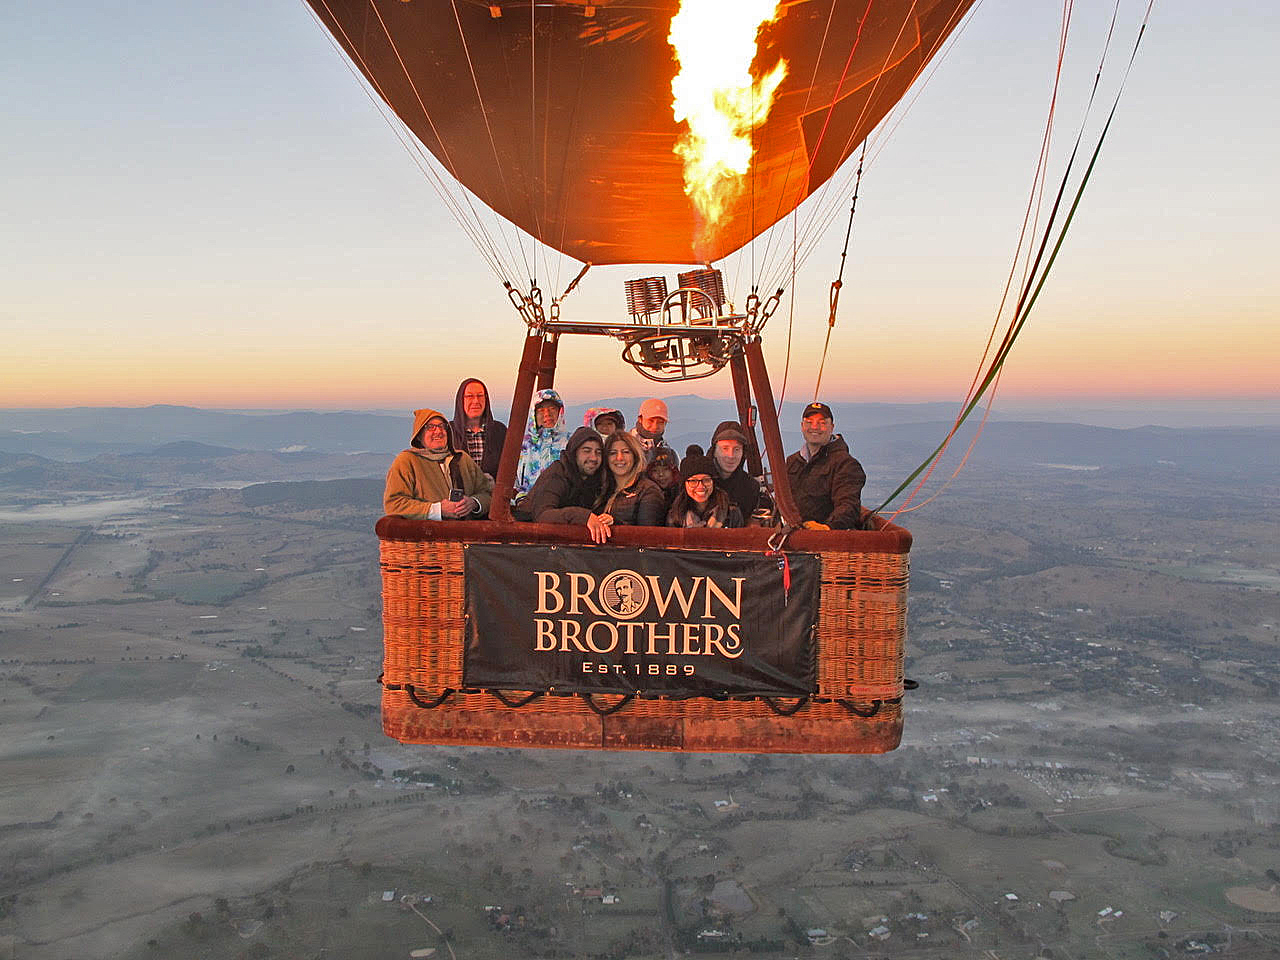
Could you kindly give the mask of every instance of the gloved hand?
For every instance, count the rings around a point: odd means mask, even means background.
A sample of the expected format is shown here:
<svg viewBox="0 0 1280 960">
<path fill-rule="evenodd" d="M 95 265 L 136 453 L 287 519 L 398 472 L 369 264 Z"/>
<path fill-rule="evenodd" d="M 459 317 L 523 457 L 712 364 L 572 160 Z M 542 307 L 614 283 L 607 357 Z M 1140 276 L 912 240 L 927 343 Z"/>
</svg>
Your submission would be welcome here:
<svg viewBox="0 0 1280 960">
<path fill-rule="evenodd" d="M 802 524 L 804 529 L 813 530 L 831 530 L 830 526 L 816 521 L 806 521 Z"/>
</svg>

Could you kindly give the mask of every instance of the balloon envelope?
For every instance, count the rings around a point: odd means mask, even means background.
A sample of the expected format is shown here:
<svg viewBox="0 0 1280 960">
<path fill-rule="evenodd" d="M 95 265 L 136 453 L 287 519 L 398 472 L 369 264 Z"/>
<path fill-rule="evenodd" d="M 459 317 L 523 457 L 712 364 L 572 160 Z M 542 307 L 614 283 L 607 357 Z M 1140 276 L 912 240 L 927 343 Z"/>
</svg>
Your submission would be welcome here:
<svg viewBox="0 0 1280 960">
<path fill-rule="evenodd" d="M 754 132 L 754 162 L 722 219 L 708 232 L 684 190 L 683 163 L 673 150 L 682 129 L 673 116 L 671 84 L 679 67 L 666 37 L 679 0 L 537 0 L 494 0 L 307 0 L 378 93 L 450 173 L 493 210 L 550 246 L 578 259 L 601 263 L 689 263 L 720 259 L 784 217 L 831 176 L 911 85 L 974 0 L 792 0 L 760 33 L 754 74 L 758 76 L 783 58 L 789 66 L 766 121 Z M 725 0 L 724 17 L 734 17 L 734 2 Z"/>
</svg>

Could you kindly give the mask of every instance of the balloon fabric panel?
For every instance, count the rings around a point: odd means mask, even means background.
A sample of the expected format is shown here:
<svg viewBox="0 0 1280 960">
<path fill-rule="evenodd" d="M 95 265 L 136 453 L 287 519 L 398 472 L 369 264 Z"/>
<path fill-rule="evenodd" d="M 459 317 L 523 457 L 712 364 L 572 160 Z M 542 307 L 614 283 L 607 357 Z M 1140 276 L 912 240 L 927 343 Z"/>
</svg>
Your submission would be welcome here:
<svg viewBox="0 0 1280 960">
<path fill-rule="evenodd" d="M 501 216 L 568 256 L 596 263 L 691 263 L 721 259 L 781 219 L 828 179 L 902 97 L 974 0 L 802 0 L 786 4 L 779 18 L 760 30 L 754 76 L 784 59 L 789 67 L 768 117 L 753 135 L 754 159 L 722 221 L 708 232 L 684 191 L 682 160 L 673 150 L 682 128 L 673 118 L 671 84 L 678 67 L 666 36 L 678 0 L 645 3 L 541 1 L 532 10 L 527 0 L 487 3 L 441 0 L 308 0 L 312 8 L 378 93 L 452 176 Z"/>
</svg>

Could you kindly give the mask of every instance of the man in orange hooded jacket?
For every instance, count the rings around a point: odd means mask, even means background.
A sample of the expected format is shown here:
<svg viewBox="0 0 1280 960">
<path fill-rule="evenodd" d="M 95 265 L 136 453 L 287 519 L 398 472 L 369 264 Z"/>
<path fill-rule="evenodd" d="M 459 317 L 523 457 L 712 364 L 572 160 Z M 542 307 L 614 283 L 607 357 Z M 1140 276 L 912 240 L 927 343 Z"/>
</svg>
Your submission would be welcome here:
<svg viewBox="0 0 1280 960">
<path fill-rule="evenodd" d="M 468 454 L 454 449 L 448 421 L 440 412 L 430 409 L 415 410 L 411 447 L 398 454 L 388 472 L 384 496 L 385 513 L 412 519 L 448 520 L 453 519 L 478 519 L 487 515 L 491 501 L 493 483 Z"/>
</svg>

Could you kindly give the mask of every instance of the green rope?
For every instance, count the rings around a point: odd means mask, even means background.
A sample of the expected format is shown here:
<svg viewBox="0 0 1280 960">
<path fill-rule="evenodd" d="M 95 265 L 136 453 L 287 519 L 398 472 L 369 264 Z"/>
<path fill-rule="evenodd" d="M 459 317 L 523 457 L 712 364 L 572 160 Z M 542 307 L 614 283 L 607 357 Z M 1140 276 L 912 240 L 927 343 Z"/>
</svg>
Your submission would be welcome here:
<svg viewBox="0 0 1280 960">
<path fill-rule="evenodd" d="M 967 420 L 999 373 L 1041 292 L 1051 269 L 1062 247 L 1068 229 L 1077 211 L 1086 186 L 1092 174 L 1118 106 L 1118 98 L 1112 108 L 1051 252 L 1029 296 L 1025 287 L 1016 312 L 1016 322 L 1000 347 L 978 389 L 947 436 L 911 474 L 874 511 L 880 513 L 901 494 L 942 452 L 963 423 Z M 1038 257 L 1042 255 L 1050 236 L 1047 232 Z M 1066 182 L 1065 176 L 1058 200 L 1060 201 Z M 1069 177 L 1070 163 L 1067 172 Z"/>
</svg>

